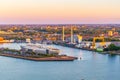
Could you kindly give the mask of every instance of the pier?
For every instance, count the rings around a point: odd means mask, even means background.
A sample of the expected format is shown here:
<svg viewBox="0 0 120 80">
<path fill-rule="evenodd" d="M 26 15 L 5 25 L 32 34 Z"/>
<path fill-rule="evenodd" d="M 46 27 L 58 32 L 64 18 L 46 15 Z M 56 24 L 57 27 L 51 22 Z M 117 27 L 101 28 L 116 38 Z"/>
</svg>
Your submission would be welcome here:
<svg viewBox="0 0 120 80">
<path fill-rule="evenodd" d="M 59 55 L 47 54 L 42 54 L 42 53 L 38 55 L 36 54 L 31 54 L 32 52 L 28 54 L 26 53 L 22 54 L 24 53 L 20 50 L 10 49 L 6 48 L 8 49 L 4 48 L 1 48 L 0 51 L 0 56 L 2 56 L 16 58 L 28 60 L 39 61 L 74 61 L 74 60 L 78 58 L 76 57 L 74 57 L 65 55 L 61 55 L 57 54 Z"/>
<path fill-rule="evenodd" d="M 24 56 L 12 54 L 0 54 L 0 56 L 10 57 L 15 58 L 28 60 L 39 61 L 74 61 L 74 60 L 78 58 L 76 57 L 66 56 L 62 56 L 52 57 L 48 57 L 40 58 L 27 56 Z"/>
</svg>

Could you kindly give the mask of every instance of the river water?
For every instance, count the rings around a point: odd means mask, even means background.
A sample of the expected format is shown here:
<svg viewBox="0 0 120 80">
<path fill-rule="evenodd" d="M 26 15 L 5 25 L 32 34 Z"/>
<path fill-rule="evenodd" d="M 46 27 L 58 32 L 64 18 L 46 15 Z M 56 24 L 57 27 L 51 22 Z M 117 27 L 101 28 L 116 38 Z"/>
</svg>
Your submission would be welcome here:
<svg viewBox="0 0 120 80">
<path fill-rule="evenodd" d="M 75 56 L 79 58 L 81 57 L 83 59 L 79 59 L 74 61 L 68 61 L 70 62 L 65 61 L 59 62 L 60 61 L 43 62 L 39 62 L 26 60 L 13 58 L 8 57 L 4 57 L 0 56 L 0 80 L 120 80 L 120 56 L 116 55 L 101 54 L 89 51 L 88 51 L 77 49 L 70 48 L 56 45 L 52 45 L 52 47 L 58 48 L 61 50 L 60 54 L 66 54 L 70 56 Z M 14 49 L 20 49 L 20 45 L 27 45 L 22 43 L 16 44 L 18 43 L 13 43 L 11 44 L 0 44 L 0 47 L 6 47 Z"/>
</svg>

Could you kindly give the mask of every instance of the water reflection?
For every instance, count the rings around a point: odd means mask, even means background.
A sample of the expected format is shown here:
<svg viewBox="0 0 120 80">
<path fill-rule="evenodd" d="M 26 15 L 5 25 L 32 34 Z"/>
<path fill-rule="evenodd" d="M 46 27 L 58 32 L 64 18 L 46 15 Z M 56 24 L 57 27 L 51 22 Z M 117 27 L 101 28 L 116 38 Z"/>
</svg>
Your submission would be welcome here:
<svg viewBox="0 0 120 80">
<path fill-rule="evenodd" d="M 94 60 L 95 58 L 96 60 L 96 52 L 92 52 Z"/>
<path fill-rule="evenodd" d="M 82 54 L 83 56 L 83 54 L 81 50 L 80 51 L 80 52 L 78 56 L 78 60 L 82 60 L 83 58 Z"/>
<path fill-rule="evenodd" d="M 112 61 L 110 62 L 115 63 L 117 61 L 119 61 L 119 56 L 118 55 L 110 54 L 108 56 L 108 61 Z"/>
<path fill-rule="evenodd" d="M 118 56 L 119 60 L 118 60 L 120 64 L 120 55 Z"/>
</svg>

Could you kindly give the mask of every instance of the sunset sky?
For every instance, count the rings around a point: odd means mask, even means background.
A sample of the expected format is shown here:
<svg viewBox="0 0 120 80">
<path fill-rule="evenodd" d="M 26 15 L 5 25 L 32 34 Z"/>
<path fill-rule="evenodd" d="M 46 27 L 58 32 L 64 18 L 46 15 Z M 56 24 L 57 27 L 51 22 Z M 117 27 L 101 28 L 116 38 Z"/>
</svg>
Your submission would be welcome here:
<svg viewBox="0 0 120 80">
<path fill-rule="evenodd" d="M 68 23 L 73 24 L 92 23 L 90 24 L 97 23 L 99 24 L 104 23 L 120 23 L 120 0 L 0 0 L 0 24 L 70 24 Z"/>
</svg>

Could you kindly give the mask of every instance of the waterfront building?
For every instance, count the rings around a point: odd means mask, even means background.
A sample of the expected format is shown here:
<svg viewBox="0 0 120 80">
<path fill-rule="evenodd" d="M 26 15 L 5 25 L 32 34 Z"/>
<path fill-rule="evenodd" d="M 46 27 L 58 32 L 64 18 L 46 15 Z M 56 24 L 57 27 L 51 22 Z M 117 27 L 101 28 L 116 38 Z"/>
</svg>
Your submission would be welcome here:
<svg viewBox="0 0 120 80">
<path fill-rule="evenodd" d="M 0 43 L 5 43 L 14 42 L 14 40 L 5 40 L 4 38 L 0 37 Z"/>
<path fill-rule="evenodd" d="M 28 43 L 32 42 L 31 41 L 31 39 L 27 38 L 26 41 Z"/>
</svg>

